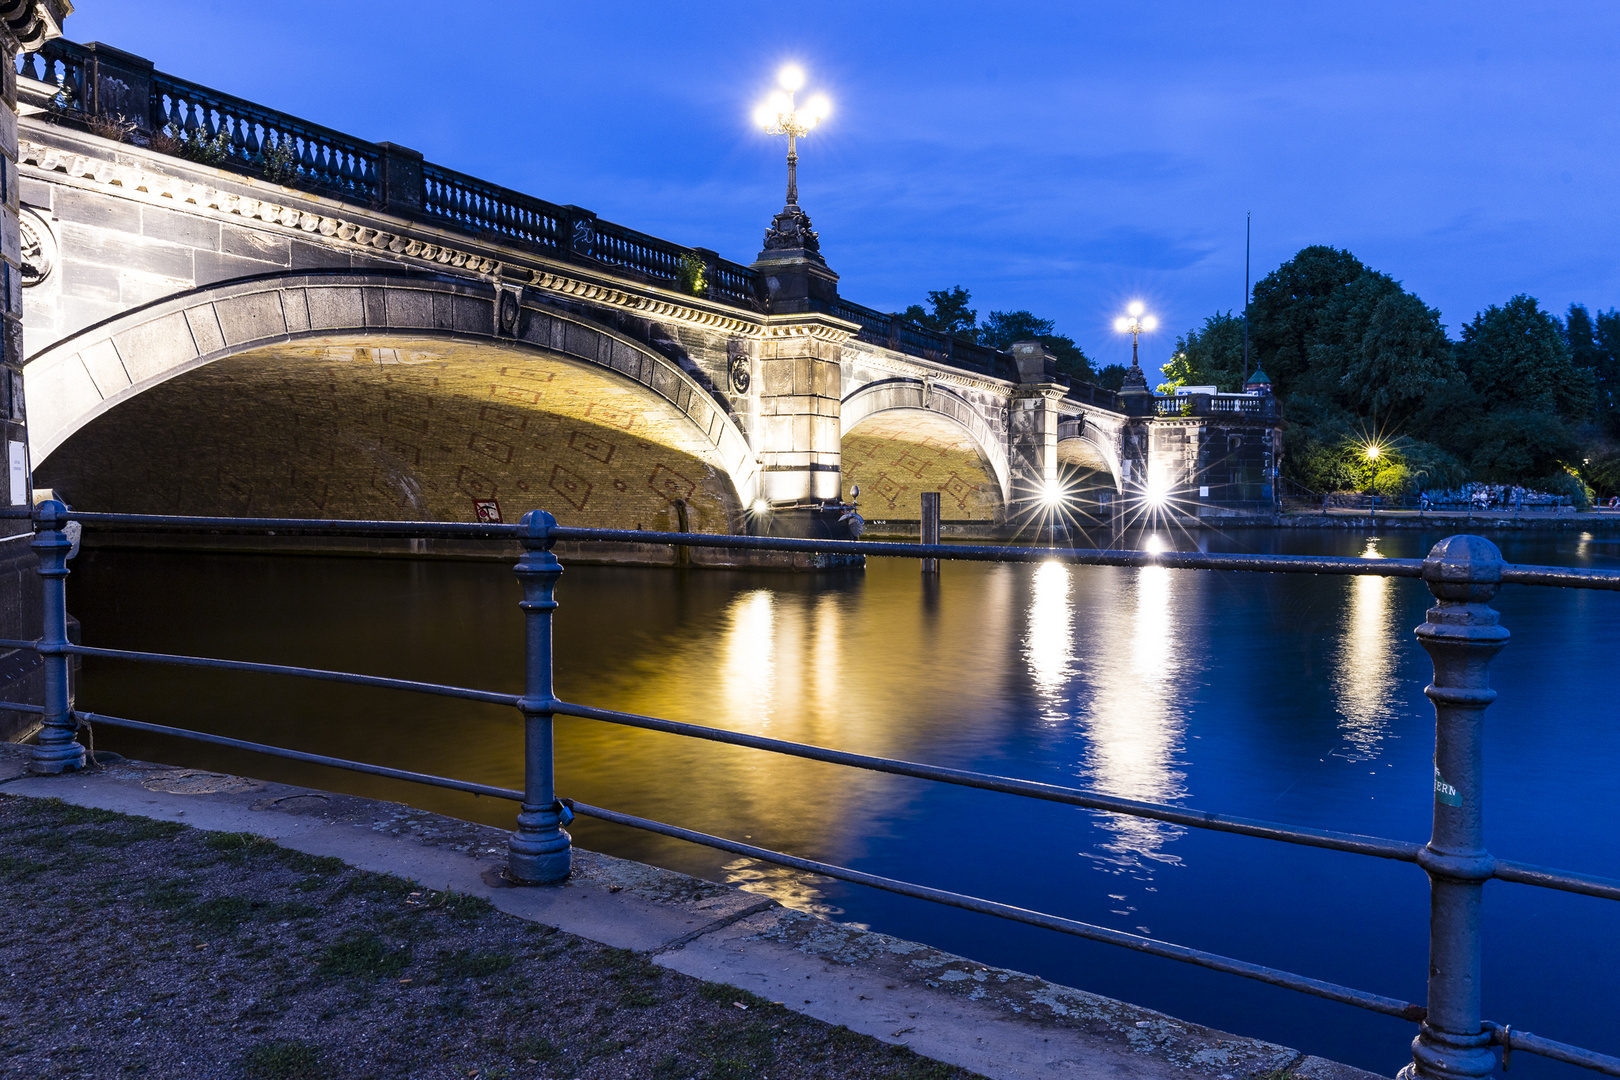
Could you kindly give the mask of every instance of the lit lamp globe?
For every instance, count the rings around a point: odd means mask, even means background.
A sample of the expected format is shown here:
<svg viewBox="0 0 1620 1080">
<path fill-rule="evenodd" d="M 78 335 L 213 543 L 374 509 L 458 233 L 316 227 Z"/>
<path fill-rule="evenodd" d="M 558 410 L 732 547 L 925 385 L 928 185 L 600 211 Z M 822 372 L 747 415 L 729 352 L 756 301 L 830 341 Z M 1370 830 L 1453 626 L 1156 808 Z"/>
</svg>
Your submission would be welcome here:
<svg viewBox="0 0 1620 1080">
<path fill-rule="evenodd" d="M 801 106 L 796 105 L 794 95 L 803 88 L 805 81 L 804 70 L 794 63 L 780 69 L 777 78 L 778 88 L 752 114 L 756 125 L 771 135 L 786 135 L 788 139 L 788 169 L 787 206 L 797 206 L 796 164 L 797 160 L 796 139 L 806 135 L 830 114 L 831 106 L 827 96 L 816 94 Z"/>
</svg>

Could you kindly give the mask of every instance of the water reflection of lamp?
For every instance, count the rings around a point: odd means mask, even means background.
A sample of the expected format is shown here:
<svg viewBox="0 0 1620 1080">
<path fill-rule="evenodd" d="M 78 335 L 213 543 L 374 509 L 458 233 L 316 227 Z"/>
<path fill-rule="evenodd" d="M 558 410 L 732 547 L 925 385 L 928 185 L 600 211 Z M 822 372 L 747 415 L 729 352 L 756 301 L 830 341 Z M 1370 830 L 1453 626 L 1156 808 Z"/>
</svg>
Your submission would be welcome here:
<svg viewBox="0 0 1620 1080">
<path fill-rule="evenodd" d="M 1341 718 L 1340 729 L 1349 744 L 1348 760 L 1359 761 L 1375 757 L 1391 716 L 1396 659 L 1393 645 L 1395 629 L 1394 581 L 1378 575 L 1361 575 L 1351 578 L 1332 682 Z M 1374 539 L 1368 539 L 1362 558 L 1383 558 Z"/>
<path fill-rule="evenodd" d="M 1096 645 L 1084 653 L 1094 696 L 1080 716 L 1088 744 L 1083 765 L 1090 786 L 1107 794 L 1155 802 L 1171 802 L 1185 795 L 1184 774 L 1175 766 L 1184 728 L 1179 706 L 1181 678 L 1188 661 L 1179 646 L 1179 610 L 1174 601 L 1174 577 L 1166 567 L 1143 567 L 1127 577 L 1124 571 L 1099 576 L 1086 590 L 1097 616 L 1088 639 Z M 1180 861 L 1162 849 L 1183 831 L 1178 827 L 1143 819 L 1109 815 L 1098 818 L 1099 827 L 1112 835 L 1099 858 L 1120 872 L 1141 875 L 1152 862 L 1175 863 Z"/>
<path fill-rule="evenodd" d="M 1065 564 L 1053 561 L 1040 564 L 1034 572 L 1025 651 L 1036 686 L 1049 708 L 1047 719 L 1058 719 L 1062 716 L 1054 709 L 1059 703 L 1058 693 L 1067 681 L 1073 649 L 1073 617 L 1070 602 L 1070 569 Z"/>
</svg>

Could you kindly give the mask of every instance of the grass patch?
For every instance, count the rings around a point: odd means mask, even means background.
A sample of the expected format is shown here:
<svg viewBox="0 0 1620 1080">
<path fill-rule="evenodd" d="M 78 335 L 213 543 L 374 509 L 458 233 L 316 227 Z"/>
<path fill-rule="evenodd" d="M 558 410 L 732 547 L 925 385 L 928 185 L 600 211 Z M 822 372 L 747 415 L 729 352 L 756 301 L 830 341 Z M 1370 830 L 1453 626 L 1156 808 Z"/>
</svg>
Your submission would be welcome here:
<svg viewBox="0 0 1620 1080">
<path fill-rule="evenodd" d="M 544 1036 L 531 1036 L 508 1045 L 507 1050 L 512 1056 L 525 1060 L 532 1060 L 544 1066 L 546 1071 L 562 1075 L 572 1075 L 572 1070 L 567 1068 L 566 1051 Z"/>
<path fill-rule="evenodd" d="M 316 975 L 321 978 L 366 981 L 387 977 L 396 977 L 408 966 L 410 959 L 408 948 L 391 946 L 374 932 L 352 933 L 324 950 L 316 966 Z"/>
<path fill-rule="evenodd" d="M 15 883 L 26 881 L 51 868 L 50 864 L 22 856 L 0 855 L 0 878 Z"/>
<path fill-rule="evenodd" d="M 233 865 L 245 865 L 253 855 L 276 850 L 274 843 L 266 837 L 246 832 L 204 832 L 201 837 L 203 846 Z"/>
<path fill-rule="evenodd" d="M 513 966 L 517 957 L 509 952 L 501 952 L 464 949 L 440 954 L 435 963 L 437 975 L 442 981 L 455 981 L 484 978 L 505 972 Z"/>
<path fill-rule="evenodd" d="M 53 800 L 57 823 L 64 826 L 81 825 L 105 825 L 127 820 L 124 816 L 108 811 L 65 803 L 58 800 Z"/>
<path fill-rule="evenodd" d="M 250 1048 L 243 1056 L 241 1063 L 244 1073 L 255 1080 L 323 1080 L 331 1074 L 325 1066 L 321 1049 L 315 1044 L 298 1040 L 273 1040 Z"/>
</svg>

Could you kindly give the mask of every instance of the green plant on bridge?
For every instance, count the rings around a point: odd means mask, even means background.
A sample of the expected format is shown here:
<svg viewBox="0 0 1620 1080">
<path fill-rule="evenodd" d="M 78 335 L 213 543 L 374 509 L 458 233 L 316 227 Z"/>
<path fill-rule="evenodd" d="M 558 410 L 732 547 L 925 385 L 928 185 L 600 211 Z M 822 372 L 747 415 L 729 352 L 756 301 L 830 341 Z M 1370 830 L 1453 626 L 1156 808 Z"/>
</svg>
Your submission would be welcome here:
<svg viewBox="0 0 1620 1080">
<path fill-rule="evenodd" d="M 704 295 L 708 286 L 705 263 L 703 257 L 695 252 L 686 252 L 681 257 L 681 266 L 678 272 L 677 281 L 681 290 L 698 296 Z"/>
<path fill-rule="evenodd" d="M 302 173 L 296 149 L 289 138 L 283 137 L 280 141 L 265 148 L 260 154 L 260 166 L 265 179 L 273 183 L 285 185 L 290 184 L 297 180 Z"/>
<path fill-rule="evenodd" d="M 229 157 L 231 147 L 228 134 L 223 130 L 210 138 L 201 127 L 189 130 L 171 121 L 161 132 L 153 136 L 151 146 L 160 152 L 182 157 L 206 165 L 219 165 Z"/>
</svg>

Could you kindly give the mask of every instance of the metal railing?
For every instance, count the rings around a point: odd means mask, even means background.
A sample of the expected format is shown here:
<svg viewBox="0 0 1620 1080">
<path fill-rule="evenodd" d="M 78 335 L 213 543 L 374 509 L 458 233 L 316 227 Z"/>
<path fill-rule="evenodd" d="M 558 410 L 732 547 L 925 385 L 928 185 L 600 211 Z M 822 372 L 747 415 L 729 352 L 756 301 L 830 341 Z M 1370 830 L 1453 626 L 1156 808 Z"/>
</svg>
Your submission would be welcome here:
<svg viewBox="0 0 1620 1080">
<path fill-rule="evenodd" d="M 1280 415 L 1277 399 L 1267 396 L 1194 394 L 1154 395 L 1154 415 L 1170 417 L 1183 416 L 1249 416 L 1266 419 L 1275 419 Z"/>
<path fill-rule="evenodd" d="M 76 737 L 82 724 L 96 723 L 519 802 L 508 852 L 507 875 L 529 885 L 561 882 L 571 873 L 571 840 L 562 827 L 578 813 L 783 866 L 1197 965 L 1420 1023 L 1406 1077 L 1439 1080 L 1489 1076 L 1497 1065 L 1492 1046 L 1521 1050 L 1620 1077 L 1620 1059 L 1484 1020 L 1480 1007 L 1482 886 L 1493 879 L 1620 901 L 1620 881 L 1497 858 L 1484 847 L 1482 827 L 1483 713 L 1496 696 L 1488 686 L 1488 665 L 1510 636 L 1489 603 L 1503 584 L 1620 591 L 1620 572 L 1506 564 L 1490 541 L 1468 535 L 1446 538 L 1421 560 L 807 540 L 565 527 L 544 511 L 530 512 L 519 525 L 189 517 L 71 512 L 53 500 L 32 514 L 44 603 L 43 636 L 37 641 L 0 640 L 0 647 L 35 650 L 44 661 L 44 705 L 5 705 L 39 713 L 42 723 L 30 766 L 35 773 L 56 774 L 85 767 L 87 753 Z M 1248 572 L 1383 576 L 1422 579 L 1437 600 L 1415 635 L 1434 661 L 1434 683 L 1424 691 L 1436 705 L 1433 833 L 1427 843 L 1324 830 L 1109 796 L 1094 791 L 845 751 L 563 701 L 554 692 L 552 651 L 555 589 L 563 568 L 552 548 L 561 541 L 1004 562 L 1036 562 Z M 560 715 L 655 731 L 794 757 L 1198 828 L 1415 864 L 1428 874 L 1431 891 L 1430 969 L 1425 1006 L 1140 935 L 779 852 L 596 806 L 559 799 L 553 759 L 553 719 Z M 79 645 L 68 641 L 65 579 L 71 542 L 63 529 L 71 519 L 88 526 L 187 532 L 516 540 L 524 550 L 516 565 L 525 619 L 526 684 L 523 695 L 330 670 Z M 524 788 L 520 791 L 74 709 L 67 680 L 73 656 L 279 675 L 412 692 L 515 707 L 524 717 Z"/>
</svg>

